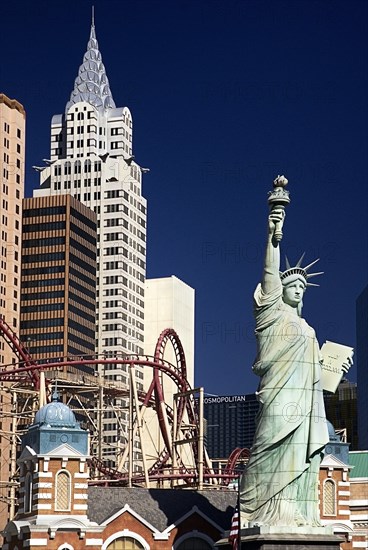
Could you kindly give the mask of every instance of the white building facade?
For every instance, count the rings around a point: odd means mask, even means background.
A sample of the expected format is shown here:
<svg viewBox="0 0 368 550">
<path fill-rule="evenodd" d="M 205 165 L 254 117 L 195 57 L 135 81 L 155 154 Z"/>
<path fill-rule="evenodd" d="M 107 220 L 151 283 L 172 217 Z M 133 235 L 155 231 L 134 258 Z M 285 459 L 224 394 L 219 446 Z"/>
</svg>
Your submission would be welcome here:
<svg viewBox="0 0 368 550">
<path fill-rule="evenodd" d="M 142 354 L 144 335 L 144 294 L 146 259 L 146 201 L 142 194 L 142 168 L 134 161 L 133 148 L 133 126 L 131 113 L 127 107 L 117 108 L 112 96 L 96 38 L 94 23 L 92 23 L 89 42 L 64 114 L 53 116 L 51 126 L 51 152 L 45 168 L 40 169 L 40 188 L 34 191 L 34 196 L 71 194 L 96 212 L 98 223 L 96 354 L 103 355 Z M 104 438 L 103 457 L 115 463 L 117 432 L 121 434 L 122 442 L 126 441 L 127 426 L 124 418 L 118 429 L 117 421 L 112 416 L 104 419 Z M 103 376 L 122 385 L 128 384 L 127 366 L 105 365 Z M 141 368 L 135 368 L 138 389 L 143 389 L 143 373 Z M 122 399 L 115 404 L 125 406 Z"/>
<path fill-rule="evenodd" d="M 153 356 L 156 344 L 161 332 L 168 328 L 173 328 L 179 337 L 184 350 L 186 361 L 187 379 L 192 389 L 194 386 L 194 376 L 195 290 L 175 276 L 161 278 L 147 279 L 145 286 L 145 321 L 144 344 L 145 355 Z M 143 431 L 143 446 L 148 466 L 152 465 L 164 449 L 165 444 L 157 422 L 157 414 L 148 408 L 145 412 Z M 172 379 L 161 373 L 160 378 L 165 404 L 174 409 L 174 395 L 179 391 Z M 183 444 L 180 448 L 181 462 L 189 468 L 194 468 L 194 460 L 190 449 Z M 176 367 L 176 361 L 175 352 L 170 342 L 165 346 L 164 359 Z M 144 388 L 147 392 L 151 382 L 153 374 L 151 369 L 145 369 L 144 374 Z"/>
<path fill-rule="evenodd" d="M 168 328 L 173 328 L 178 335 L 183 346 L 186 359 L 187 379 L 191 387 L 194 388 L 194 371 L 195 319 L 195 290 L 184 282 L 175 276 L 147 279 L 145 286 L 145 313 L 144 350 L 146 355 L 153 355 L 156 343 L 162 331 Z M 165 351 L 165 359 L 175 364 L 175 355 L 169 345 Z M 145 390 L 149 387 L 150 373 L 145 374 Z"/>
</svg>

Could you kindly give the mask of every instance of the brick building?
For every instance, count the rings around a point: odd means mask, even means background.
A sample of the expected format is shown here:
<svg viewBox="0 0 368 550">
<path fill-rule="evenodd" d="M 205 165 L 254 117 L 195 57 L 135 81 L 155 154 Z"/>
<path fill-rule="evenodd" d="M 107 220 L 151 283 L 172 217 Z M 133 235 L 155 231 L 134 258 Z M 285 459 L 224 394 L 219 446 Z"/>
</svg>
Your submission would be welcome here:
<svg viewBox="0 0 368 550">
<path fill-rule="evenodd" d="M 80 428 L 73 412 L 54 395 L 53 401 L 42 407 L 37 413 L 34 421 L 23 438 L 22 452 L 18 461 L 20 468 L 19 510 L 16 516 L 5 528 L 3 550 L 18 550 L 22 548 L 44 550 L 135 550 L 168 550 L 173 548 L 183 550 L 194 545 L 200 550 L 210 549 L 229 527 L 236 498 L 236 492 L 212 490 L 201 492 L 189 490 L 180 492 L 180 499 L 176 490 L 111 487 L 88 487 L 88 432 Z"/>
<path fill-rule="evenodd" d="M 73 412 L 55 396 L 53 401 L 40 409 L 23 439 L 23 448 L 19 461 L 21 476 L 18 514 L 5 528 L 3 550 L 47 550 L 210 550 L 216 542 L 226 537 L 236 501 L 236 491 L 209 489 L 203 491 L 189 490 L 88 486 L 88 432 L 80 428 Z M 341 550 L 367 549 L 368 475 L 368 452 L 348 454 L 348 444 L 341 441 L 330 424 L 329 451 L 339 450 L 339 459 L 332 454 L 326 455 L 321 465 L 320 478 L 320 502 L 322 523 L 333 527 L 334 532 L 342 539 Z"/>
<path fill-rule="evenodd" d="M 351 520 L 354 532 L 353 548 L 368 548 L 368 450 L 365 451 L 354 451 L 349 453 L 349 462 L 351 466 L 350 477 L 350 504 Z"/>
</svg>

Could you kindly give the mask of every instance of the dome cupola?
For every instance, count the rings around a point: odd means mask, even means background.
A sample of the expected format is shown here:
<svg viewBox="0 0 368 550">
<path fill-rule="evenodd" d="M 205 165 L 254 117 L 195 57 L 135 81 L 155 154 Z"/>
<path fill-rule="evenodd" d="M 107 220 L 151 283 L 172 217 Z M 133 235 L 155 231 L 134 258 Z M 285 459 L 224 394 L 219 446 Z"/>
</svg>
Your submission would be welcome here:
<svg viewBox="0 0 368 550">
<path fill-rule="evenodd" d="M 38 425 L 41 429 L 43 425 L 46 427 L 71 428 L 80 427 L 73 412 L 69 407 L 60 401 L 56 389 L 52 398 L 52 402 L 45 405 L 36 413 L 34 424 Z"/>
</svg>

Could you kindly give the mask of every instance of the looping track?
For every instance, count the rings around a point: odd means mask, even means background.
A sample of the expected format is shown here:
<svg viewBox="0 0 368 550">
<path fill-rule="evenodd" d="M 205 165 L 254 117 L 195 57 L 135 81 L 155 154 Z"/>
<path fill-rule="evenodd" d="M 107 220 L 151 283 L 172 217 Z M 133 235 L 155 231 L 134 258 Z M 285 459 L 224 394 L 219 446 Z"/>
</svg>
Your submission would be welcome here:
<svg viewBox="0 0 368 550">
<path fill-rule="evenodd" d="M 159 482 L 176 480 L 185 485 L 194 485 L 198 477 L 198 455 L 199 421 L 196 403 L 187 380 L 187 373 L 184 349 L 176 332 L 172 329 L 165 329 L 158 338 L 153 357 L 146 356 L 124 355 L 112 357 L 74 357 L 60 358 L 56 361 L 44 362 L 37 362 L 33 360 L 27 349 L 20 341 L 18 337 L 4 320 L 0 318 L 0 334 L 11 348 L 18 360 L 17 365 L 0 366 L 0 382 L 16 382 L 39 391 L 40 385 L 40 372 L 51 370 L 56 371 L 66 367 L 88 365 L 126 365 L 131 369 L 137 366 L 153 369 L 153 377 L 147 392 L 137 392 L 143 410 L 150 408 L 155 411 L 164 446 L 156 460 L 148 469 L 148 480 Z M 224 471 L 216 474 L 211 468 L 211 464 L 206 452 L 204 453 L 203 476 L 206 483 L 227 484 L 238 475 L 235 470 L 237 462 L 249 458 L 249 450 L 235 449 L 231 455 Z M 90 464 L 106 478 L 95 483 L 127 484 L 129 475 L 125 472 L 109 467 L 102 461 L 94 457 Z M 171 379 L 178 394 L 176 412 L 166 404 L 162 380 L 165 376 Z M 173 441 L 184 438 L 189 440 L 185 445 L 190 448 L 189 454 L 193 457 L 193 467 L 189 467 L 181 460 Z M 170 343 L 174 351 L 176 366 L 164 360 L 165 348 Z M 141 472 L 135 472 L 130 481 L 136 484 L 144 483 L 145 479 Z M 126 395 L 127 391 L 111 388 L 110 395 Z M 173 468 L 174 459 L 177 469 Z M 177 433 L 173 433 L 175 425 Z"/>
</svg>

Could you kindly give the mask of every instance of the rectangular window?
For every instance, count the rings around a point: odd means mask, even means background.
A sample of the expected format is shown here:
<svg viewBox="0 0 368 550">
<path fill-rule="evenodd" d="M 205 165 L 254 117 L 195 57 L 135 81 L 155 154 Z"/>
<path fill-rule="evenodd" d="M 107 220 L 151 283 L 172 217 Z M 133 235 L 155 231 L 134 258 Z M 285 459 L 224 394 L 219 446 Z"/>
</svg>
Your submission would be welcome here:
<svg viewBox="0 0 368 550">
<path fill-rule="evenodd" d="M 123 142 L 111 142 L 111 148 L 112 150 L 117 149 L 123 147 Z"/>
</svg>

